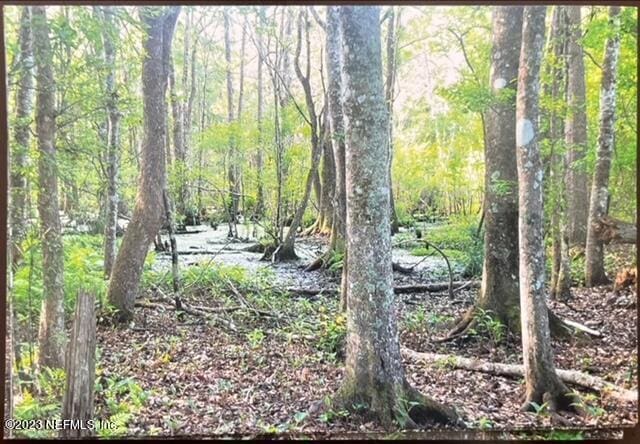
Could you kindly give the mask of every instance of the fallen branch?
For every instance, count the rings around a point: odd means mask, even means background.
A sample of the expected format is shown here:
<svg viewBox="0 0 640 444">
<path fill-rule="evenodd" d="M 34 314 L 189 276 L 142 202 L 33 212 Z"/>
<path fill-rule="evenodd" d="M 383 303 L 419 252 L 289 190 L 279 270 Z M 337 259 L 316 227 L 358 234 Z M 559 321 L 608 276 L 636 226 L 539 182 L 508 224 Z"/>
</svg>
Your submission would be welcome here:
<svg viewBox="0 0 640 444">
<path fill-rule="evenodd" d="M 636 242 L 637 233 L 636 224 L 623 221 L 608 216 L 604 216 L 595 223 L 595 233 L 599 240 L 606 244 L 613 243 L 628 243 L 635 244 Z"/>
<path fill-rule="evenodd" d="M 404 347 L 400 350 L 405 357 L 429 364 L 443 363 L 454 368 L 491 374 L 501 376 L 520 377 L 524 377 L 524 369 L 522 365 L 518 365 L 495 363 L 457 356 L 433 353 L 422 353 Z M 556 369 L 556 373 L 563 382 L 573 384 L 596 391 L 615 399 L 627 402 L 634 402 L 638 400 L 638 395 L 637 390 L 630 390 L 616 386 L 608 382 L 601 378 L 577 371 L 573 370 Z"/>
<path fill-rule="evenodd" d="M 449 289 L 450 283 L 433 283 L 431 284 L 419 284 L 395 286 L 394 291 L 395 294 L 400 294 L 419 293 L 423 292 L 434 293 Z M 289 287 L 285 290 L 290 293 L 308 296 L 314 296 L 322 294 L 329 295 L 338 293 L 338 289 L 316 288 L 309 288 Z M 479 287 L 480 283 L 479 281 L 455 281 L 451 283 L 454 287 L 454 292 L 465 288 L 474 287 Z"/>
</svg>

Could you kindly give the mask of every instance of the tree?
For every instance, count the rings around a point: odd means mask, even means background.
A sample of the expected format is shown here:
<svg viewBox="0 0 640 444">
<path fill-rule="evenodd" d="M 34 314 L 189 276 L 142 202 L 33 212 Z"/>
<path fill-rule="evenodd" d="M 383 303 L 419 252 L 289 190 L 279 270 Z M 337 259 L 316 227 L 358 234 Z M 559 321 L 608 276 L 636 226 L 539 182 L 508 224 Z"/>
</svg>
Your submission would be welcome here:
<svg viewBox="0 0 640 444">
<path fill-rule="evenodd" d="M 354 405 L 365 406 L 367 415 L 378 420 L 383 426 L 392 427 L 395 419 L 402 426 L 411 427 L 431 419 L 446 422 L 454 421 L 457 415 L 451 410 L 425 397 L 410 386 L 405 378 L 399 346 L 393 285 L 391 250 L 387 129 L 388 117 L 383 95 L 379 7 L 343 6 L 339 10 L 344 62 L 343 75 L 344 111 L 346 135 L 346 155 L 347 237 L 349 255 L 347 259 L 347 322 L 346 379 L 334 400 L 337 405 L 352 410 Z"/>
<path fill-rule="evenodd" d="M 109 284 L 108 295 L 109 301 L 119 310 L 119 320 L 128 321 L 132 320 L 135 299 L 144 263 L 150 244 L 159 230 L 164 220 L 164 207 L 163 194 L 166 178 L 165 152 L 164 147 L 166 124 L 166 106 L 165 95 L 167 86 L 172 36 L 180 7 L 142 7 L 140 11 L 140 17 L 147 30 L 143 43 L 145 54 L 142 71 L 144 127 L 144 139 L 142 145 L 142 156 L 136 204 L 131 221 L 128 226 L 115 262 Z"/>
<path fill-rule="evenodd" d="M 33 46 L 31 26 L 31 10 L 29 6 L 24 6 L 21 13 L 20 24 L 19 44 L 20 50 L 17 63 L 17 85 L 15 109 L 15 121 L 13 138 L 14 142 L 11 151 L 11 172 L 10 176 L 11 196 L 10 218 L 11 232 L 11 266 L 15 269 L 22 258 L 21 243 L 24 239 L 27 226 L 27 178 L 25 172 L 27 166 L 30 135 L 30 128 L 33 110 L 33 91 L 34 73 Z"/>
<path fill-rule="evenodd" d="M 395 86 L 397 75 L 398 45 L 401 10 L 396 14 L 394 6 L 391 6 L 389 14 L 386 20 L 388 20 L 386 46 L 386 54 L 387 60 L 385 86 L 385 102 L 387 105 L 389 116 L 388 139 L 390 160 L 389 164 L 391 185 L 390 186 L 391 229 L 392 234 L 399 233 L 399 223 L 395 207 L 393 192 L 393 182 L 391 174 L 391 167 L 393 156 L 393 105 L 395 98 Z"/>
<path fill-rule="evenodd" d="M 551 409 L 570 409 L 573 400 L 566 386 L 557 376 L 553 362 L 553 353 L 551 345 L 548 312 L 545 300 L 545 255 L 543 231 L 543 172 L 538 139 L 538 126 L 540 70 L 544 41 L 546 6 L 526 6 L 524 12 L 521 54 L 519 64 L 516 106 L 516 136 L 519 195 L 519 267 L 522 340 L 526 390 L 523 409 L 533 410 L 534 402 L 540 405 L 547 401 Z"/>
<path fill-rule="evenodd" d="M 45 6 L 32 6 L 32 32 L 34 43 L 35 63 L 37 71 L 36 80 L 36 128 L 39 155 L 38 164 L 39 181 L 38 204 L 43 260 L 43 303 L 40 318 L 39 341 L 39 366 L 64 368 L 64 349 L 65 341 L 64 318 L 64 286 L 63 282 L 64 262 L 61 227 L 59 214 L 56 139 L 55 81 L 52 68 L 53 60 Z"/>
<path fill-rule="evenodd" d="M 240 182 L 237 150 L 234 135 L 230 131 L 229 146 L 228 171 L 229 193 L 230 203 L 228 207 L 228 211 L 229 237 L 237 237 L 237 232 L 235 226 L 237 222 L 237 216 L 240 193 Z M 229 13 L 228 8 L 225 8 L 223 13 L 224 21 L 224 38 L 226 69 L 227 109 L 227 122 L 230 124 L 235 121 L 234 110 L 233 88 L 231 66 L 231 51 L 230 28 Z"/>
<path fill-rule="evenodd" d="M 617 6 L 610 6 L 609 13 L 613 33 L 606 41 L 602 73 L 600 100 L 600 126 L 595 168 L 593 175 L 589 209 L 586 249 L 586 271 L 585 275 L 586 285 L 590 287 L 610 282 L 605 273 L 603 243 L 597 238 L 597 222 L 607 214 L 609 197 L 609 183 L 612 157 L 615 143 L 614 134 L 616 119 L 616 79 L 620 49 L 619 18 L 621 8 Z"/>
<path fill-rule="evenodd" d="M 108 114 L 108 135 L 106 159 L 107 169 L 106 217 L 105 230 L 105 255 L 104 260 L 105 276 L 109 278 L 116 256 L 116 237 L 118 213 L 118 179 L 119 171 L 120 119 L 121 115 L 118 109 L 118 94 L 115 81 L 116 50 L 114 38 L 117 34 L 113 21 L 113 17 L 115 12 L 113 7 L 102 7 L 102 18 L 104 25 L 102 32 L 105 65 L 108 71 L 105 81 L 105 92 L 106 107 Z"/>
<path fill-rule="evenodd" d="M 521 41 L 523 6 L 506 6 L 493 8 L 493 41 L 491 74 L 490 82 L 496 99 L 486 114 L 485 175 L 485 222 L 484 245 L 485 250 L 481 290 L 474 307 L 469 310 L 449 335 L 455 335 L 470 327 L 479 309 L 488 310 L 511 331 L 519 330 L 518 243 L 518 219 L 517 198 L 518 194 L 517 167 L 514 154 L 516 121 L 515 116 L 515 101 Z"/>
<path fill-rule="evenodd" d="M 566 181 L 567 219 L 570 244 L 585 245 L 587 228 L 587 220 L 589 205 L 589 179 L 584 164 L 587 146 L 587 127 L 585 73 L 583 49 L 581 42 L 582 33 L 581 28 L 581 6 L 565 6 L 568 24 L 567 62 L 568 66 L 567 79 L 567 101 L 568 111 L 566 116 L 565 139 L 567 146 L 567 164 Z"/>
</svg>

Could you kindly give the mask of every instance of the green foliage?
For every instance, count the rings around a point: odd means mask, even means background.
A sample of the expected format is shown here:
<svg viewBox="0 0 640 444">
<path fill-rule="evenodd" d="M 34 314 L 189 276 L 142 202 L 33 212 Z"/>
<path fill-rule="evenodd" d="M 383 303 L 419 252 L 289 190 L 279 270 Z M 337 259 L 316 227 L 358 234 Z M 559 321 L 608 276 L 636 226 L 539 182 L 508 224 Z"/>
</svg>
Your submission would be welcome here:
<svg viewBox="0 0 640 444">
<path fill-rule="evenodd" d="M 150 393 L 144 390 L 136 381 L 131 378 L 119 379 L 102 377 L 98 379 L 95 384 L 96 398 L 102 400 L 103 404 L 99 410 L 101 416 L 100 419 L 106 419 L 113 424 L 113 428 L 103 428 L 98 431 L 98 436 L 104 438 L 122 436 L 126 435 L 128 430 L 128 424 L 137 414 L 149 398 Z"/>
<path fill-rule="evenodd" d="M 475 319 L 477 327 L 476 332 L 482 334 L 486 334 L 494 344 L 500 344 L 503 340 L 505 336 L 506 328 L 504 324 L 499 320 L 493 317 L 491 310 L 484 310 L 478 306 Z"/>
<path fill-rule="evenodd" d="M 334 317 L 333 317 L 320 313 L 320 330 L 317 345 L 318 343 L 318 349 L 329 355 L 331 358 L 335 359 L 342 354 L 346 338 L 346 318 L 341 313 Z"/>
<path fill-rule="evenodd" d="M 248 340 L 251 347 L 251 348 L 255 349 L 261 346 L 262 343 L 265 337 L 265 336 L 264 332 L 260 329 L 254 329 L 254 330 L 247 334 L 246 336 Z"/>
</svg>

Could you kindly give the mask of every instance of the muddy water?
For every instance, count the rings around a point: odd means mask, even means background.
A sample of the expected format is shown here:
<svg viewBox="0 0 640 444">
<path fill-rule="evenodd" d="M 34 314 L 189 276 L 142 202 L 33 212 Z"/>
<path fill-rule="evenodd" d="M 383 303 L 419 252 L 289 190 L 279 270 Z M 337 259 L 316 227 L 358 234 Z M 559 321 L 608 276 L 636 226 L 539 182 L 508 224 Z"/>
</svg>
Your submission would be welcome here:
<svg viewBox="0 0 640 444">
<path fill-rule="evenodd" d="M 312 288 L 323 287 L 331 287 L 338 284 L 338 276 L 324 270 L 305 272 L 304 269 L 308 264 L 325 250 L 328 239 L 324 237 L 301 237 L 296 240 L 296 252 L 299 257 L 298 260 L 281 263 L 272 263 L 260 260 L 263 254 L 244 251 L 255 243 L 262 234 L 262 229 L 251 224 L 238 225 L 238 239 L 227 238 L 228 229 L 227 225 L 221 225 L 215 230 L 209 226 L 203 225 L 188 227 L 189 232 L 175 235 L 179 256 L 180 267 L 184 267 L 197 264 L 212 263 L 243 267 L 250 272 L 256 272 L 263 268 L 272 269 L 276 285 Z M 420 261 L 412 274 L 412 280 L 424 282 L 431 281 L 440 281 L 448 277 L 446 265 L 442 257 L 415 257 L 405 248 L 393 248 L 393 261 L 408 268 Z M 169 270 L 172 261 L 168 253 L 158 253 L 153 268 L 159 271 Z M 462 270 L 458 264 L 453 263 L 454 275 L 458 275 Z"/>
</svg>

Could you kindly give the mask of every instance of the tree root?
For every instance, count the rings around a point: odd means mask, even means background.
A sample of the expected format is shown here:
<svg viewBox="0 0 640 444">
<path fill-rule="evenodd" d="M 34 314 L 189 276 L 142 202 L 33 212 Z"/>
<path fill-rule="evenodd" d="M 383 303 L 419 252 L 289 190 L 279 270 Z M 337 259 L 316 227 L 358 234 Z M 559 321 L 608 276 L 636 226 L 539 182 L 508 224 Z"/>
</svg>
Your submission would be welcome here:
<svg viewBox="0 0 640 444">
<path fill-rule="evenodd" d="M 468 358 L 458 356 L 432 353 L 422 353 L 403 347 L 402 346 L 401 351 L 404 357 L 430 364 L 443 363 L 453 368 L 479 372 L 502 376 L 519 377 L 524 377 L 524 369 L 522 365 L 515 365 L 489 362 Z M 637 402 L 638 398 L 638 394 L 637 390 L 630 390 L 616 386 L 604 380 L 604 379 L 581 372 L 573 370 L 556 369 L 556 373 L 561 381 L 599 392 L 603 395 L 620 401 L 629 402 Z"/>
<path fill-rule="evenodd" d="M 372 420 L 377 422 L 388 430 L 400 428 L 405 429 L 416 429 L 436 423 L 455 425 L 463 425 L 462 420 L 454 409 L 427 397 L 411 386 L 405 380 L 400 387 L 391 384 L 373 387 L 363 387 L 347 380 L 339 390 L 329 404 L 315 404 L 310 411 L 317 414 L 319 410 L 330 408 L 334 410 L 345 409 L 361 416 L 368 420 Z"/>
</svg>

